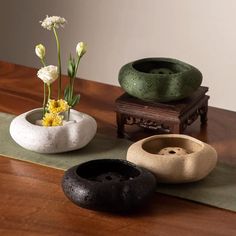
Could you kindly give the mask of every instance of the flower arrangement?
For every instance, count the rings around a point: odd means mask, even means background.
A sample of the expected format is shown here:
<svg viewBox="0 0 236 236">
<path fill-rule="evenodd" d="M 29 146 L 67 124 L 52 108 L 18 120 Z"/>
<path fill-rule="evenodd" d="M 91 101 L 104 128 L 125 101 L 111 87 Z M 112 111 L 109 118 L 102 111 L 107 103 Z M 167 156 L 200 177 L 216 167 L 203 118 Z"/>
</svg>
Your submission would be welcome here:
<svg viewBox="0 0 236 236">
<path fill-rule="evenodd" d="M 36 45 L 35 50 L 36 55 L 38 56 L 43 66 L 42 68 L 38 70 L 37 76 L 43 81 L 44 85 L 43 113 L 41 125 L 48 127 L 49 126 L 59 126 L 63 125 L 63 121 L 64 117 L 61 113 L 68 112 L 68 121 L 70 117 L 70 109 L 74 107 L 78 103 L 80 99 L 80 94 L 74 94 L 74 82 L 77 72 L 80 61 L 83 56 L 86 52 L 87 48 L 86 44 L 83 42 L 79 42 L 76 47 L 76 57 L 74 58 L 70 55 L 68 62 L 68 66 L 67 73 L 68 71 L 69 80 L 68 84 L 64 90 L 64 98 L 62 98 L 62 92 L 61 69 L 61 61 L 60 44 L 57 29 L 64 26 L 67 21 L 63 18 L 58 16 L 48 16 L 42 21 L 40 21 L 42 27 L 48 30 L 53 31 L 56 42 L 57 48 L 58 66 L 51 65 L 47 65 L 45 60 L 46 56 L 46 49 L 44 45 L 40 44 Z M 58 94 L 57 99 L 51 99 L 51 85 L 54 81 L 58 80 Z"/>
<path fill-rule="evenodd" d="M 69 78 L 65 87 L 62 88 L 61 73 L 61 61 L 60 44 L 57 30 L 64 26 L 66 22 L 64 18 L 57 16 L 47 17 L 44 20 L 40 22 L 42 27 L 53 32 L 56 41 L 58 65 L 51 65 L 46 63 L 46 47 L 42 44 L 35 45 L 35 52 L 42 64 L 42 68 L 38 70 L 37 75 L 39 79 L 43 81 L 44 89 L 43 109 L 39 108 L 31 110 L 19 115 L 12 120 L 10 127 L 10 134 L 14 141 L 22 147 L 29 150 L 40 153 L 61 153 L 79 149 L 84 147 L 92 140 L 96 133 L 97 129 L 97 124 L 95 119 L 90 115 L 71 109 L 80 101 L 80 95 L 74 93 L 74 84 L 80 61 L 83 56 L 86 52 L 86 44 L 80 41 L 76 46 L 76 53 L 75 57 L 69 56 L 68 61 L 67 73 Z M 56 97 L 53 97 L 51 85 L 57 81 L 58 83 L 58 93 Z"/>
</svg>

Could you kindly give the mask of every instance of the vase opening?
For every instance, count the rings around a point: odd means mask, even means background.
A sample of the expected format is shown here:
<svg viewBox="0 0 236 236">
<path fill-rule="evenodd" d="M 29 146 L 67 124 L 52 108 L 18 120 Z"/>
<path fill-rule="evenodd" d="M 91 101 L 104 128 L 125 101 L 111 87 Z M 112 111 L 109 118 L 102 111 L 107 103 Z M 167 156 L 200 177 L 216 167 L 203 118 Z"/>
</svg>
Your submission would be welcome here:
<svg viewBox="0 0 236 236">
<path fill-rule="evenodd" d="M 109 160 L 103 159 L 105 160 L 98 160 L 90 161 L 80 165 L 77 169 L 76 172 L 79 176 L 90 181 L 103 182 L 120 182 L 130 180 L 140 175 L 140 171 L 131 164 L 125 161 L 119 160 Z"/>
<path fill-rule="evenodd" d="M 25 117 L 28 122 L 32 124 L 36 124 L 37 119 L 38 120 L 40 120 L 44 117 L 43 116 L 42 110 L 34 110 L 30 112 L 25 116 L 27 117 Z"/>
<path fill-rule="evenodd" d="M 41 121 L 43 117 L 43 109 L 36 109 L 34 110 L 33 110 L 26 115 L 26 117 L 25 117 L 28 122 L 34 125 L 42 126 Z M 83 118 L 84 117 L 76 112 L 75 114 L 74 110 L 71 110 L 70 113 L 70 117 L 69 121 L 67 120 L 68 114 L 69 113 L 65 112 L 61 114 L 64 118 L 63 125 L 68 124 L 70 124 L 81 121 Z"/>
<path fill-rule="evenodd" d="M 143 143 L 142 148 L 147 152 L 152 154 L 163 155 L 185 155 L 193 153 L 199 151 L 203 148 L 203 144 L 194 141 L 189 139 L 176 137 L 157 137 L 157 138 L 149 140 Z"/>
<path fill-rule="evenodd" d="M 160 60 L 148 59 L 150 60 L 140 60 L 133 63 L 133 68 L 140 72 L 151 74 L 168 75 L 180 73 L 188 70 L 188 67 L 184 65 L 168 61 L 164 61 Z"/>
</svg>

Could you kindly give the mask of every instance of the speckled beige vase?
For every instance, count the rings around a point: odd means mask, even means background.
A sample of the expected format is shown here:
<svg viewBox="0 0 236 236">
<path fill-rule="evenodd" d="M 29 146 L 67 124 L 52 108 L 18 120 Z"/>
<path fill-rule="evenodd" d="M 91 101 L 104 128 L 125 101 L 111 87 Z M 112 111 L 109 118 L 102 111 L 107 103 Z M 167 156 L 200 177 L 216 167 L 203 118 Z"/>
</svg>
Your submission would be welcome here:
<svg viewBox="0 0 236 236">
<path fill-rule="evenodd" d="M 155 174 L 158 182 L 169 183 L 177 183 L 192 182 L 200 180 L 207 176 L 214 168 L 217 162 L 217 154 L 214 148 L 207 144 L 187 135 L 173 134 L 167 135 L 155 135 L 139 141 L 130 146 L 127 153 L 127 160 L 132 162 L 151 171 L 151 172 Z"/>
<path fill-rule="evenodd" d="M 94 118 L 84 113 L 79 112 L 75 110 L 71 109 L 70 114 L 70 118 L 71 122 L 62 126 L 46 127 L 35 125 L 36 121 L 41 119 L 42 115 L 42 109 L 35 109 L 28 112 L 22 114 L 13 119 L 10 126 L 10 133 L 15 142 L 24 148 L 33 151 L 41 153 L 57 153 L 70 151 L 74 150 L 79 149 L 85 146 L 92 140 L 96 133 L 97 128 L 97 124 Z"/>
</svg>

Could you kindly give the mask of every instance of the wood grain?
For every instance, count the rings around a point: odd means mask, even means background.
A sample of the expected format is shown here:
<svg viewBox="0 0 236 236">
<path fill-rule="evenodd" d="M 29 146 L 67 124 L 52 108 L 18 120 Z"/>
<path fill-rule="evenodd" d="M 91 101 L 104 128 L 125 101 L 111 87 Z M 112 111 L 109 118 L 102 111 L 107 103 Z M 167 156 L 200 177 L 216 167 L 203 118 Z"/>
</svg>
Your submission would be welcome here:
<svg viewBox="0 0 236 236">
<path fill-rule="evenodd" d="M 60 183 L 63 172 L 53 169 L 19 161 L 12 160 L 8 158 L 0 157 L 0 235 L 110 235 L 196 235 L 236 235 L 236 214 L 232 212 L 215 208 L 192 202 L 156 193 L 146 207 L 130 215 L 115 215 L 90 211 L 78 207 L 71 203 L 64 195 L 61 190 Z M 15 114 L 19 114 L 28 110 L 41 106 L 42 98 L 42 83 L 36 77 L 36 69 L 29 68 L 0 61 L 0 111 Z M 208 125 L 200 130 L 198 121 L 188 128 L 185 133 L 209 143 L 215 147 L 221 159 L 230 164 L 236 164 L 236 128 L 235 124 L 236 118 L 236 113 L 216 108 L 210 107 L 208 117 Z M 116 136 L 115 111 L 115 99 L 122 94 L 121 88 L 80 79 L 76 83 L 76 89 L 81 93 L 82 99 L 77 109 L 95 117 L 98 123 L 99 131 L 112 136 Z M 151 134 L 151 132 L 145 132 L 141 129 L 136 127 L 128 127 L 134 141 Z M 67 78 L 65 76 L 62 81 L 66 82 Z"/>
</svg>

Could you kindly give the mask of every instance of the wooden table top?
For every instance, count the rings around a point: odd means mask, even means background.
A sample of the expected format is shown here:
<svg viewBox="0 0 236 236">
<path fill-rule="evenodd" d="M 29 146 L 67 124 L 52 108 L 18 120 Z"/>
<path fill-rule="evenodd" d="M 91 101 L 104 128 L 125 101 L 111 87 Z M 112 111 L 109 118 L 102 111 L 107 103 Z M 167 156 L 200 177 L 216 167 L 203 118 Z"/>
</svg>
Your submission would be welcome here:
<svg viewBox="0 0 236 236">
<path fill-rule="evenodd" d="M 153 197 L 145 207 L 130 215 L 115 215 L 107 213 L 95 212 L 78 207 L 69 201 L 64 195 L 60 186 L 60 182 L 63 175 L 62 171 L 14 160 L 0 156 L 0 235 L 121 235 L 198 235 L 236 235 L 236 214 L 232 212 L 157 193 Z M 0 112 L 6 112 L 16 115 L 37 107 L 41 106 L 43 94 L 42 82 L 35 76 L 38 70 L 5 62 L 0 62 Z M 76 83 L 76 89 L 81 93 L 81 101 L 76 109 L 91 115 L 98 121 L 98 132 L 116 136 L 115 106 L 113 101 L 122 94 L 122 90 L 117 87 L 80 79 Z M 200 129 L 199 121 L 188 127 L 185 133 L 208 143 L 215 147 L 221 160 L 236 164 L 236 113 L 216 108 L 210 107 L 208 125 Z M 134 127 L 129 130 L 132 134 L 132 139 L 136 140 L 146 136 L 147 134 Z M 68 80 L 64 77 L 64 81 Z"/>
</svg>

